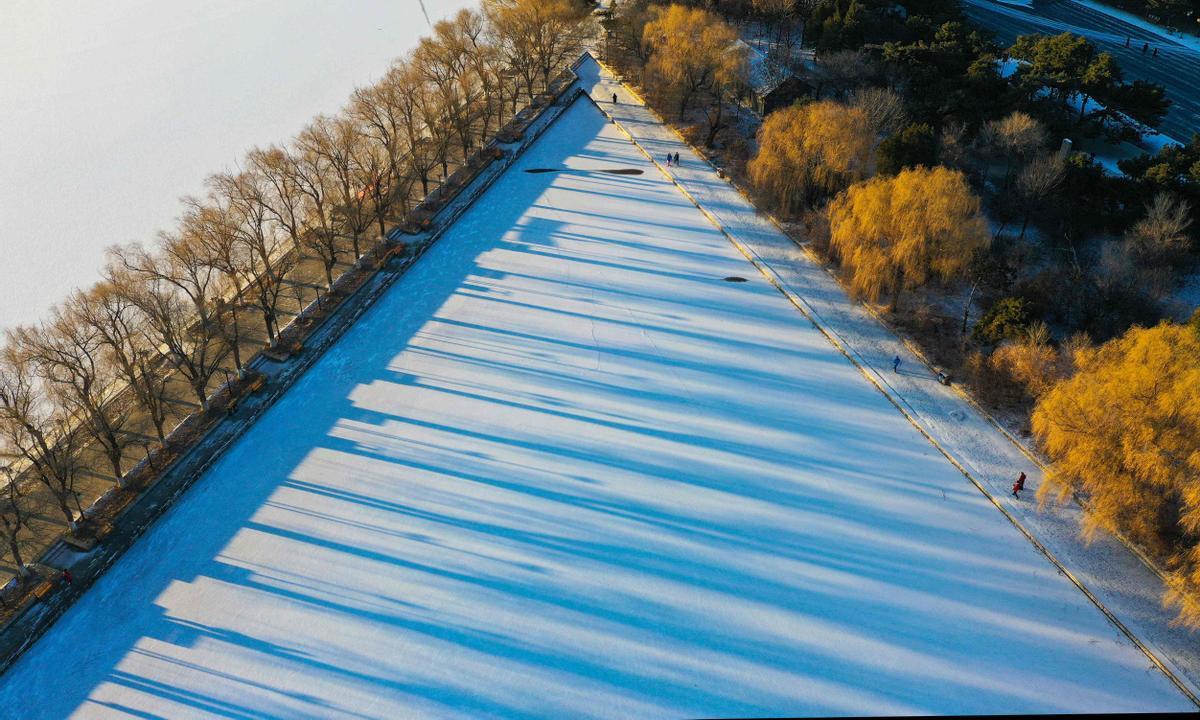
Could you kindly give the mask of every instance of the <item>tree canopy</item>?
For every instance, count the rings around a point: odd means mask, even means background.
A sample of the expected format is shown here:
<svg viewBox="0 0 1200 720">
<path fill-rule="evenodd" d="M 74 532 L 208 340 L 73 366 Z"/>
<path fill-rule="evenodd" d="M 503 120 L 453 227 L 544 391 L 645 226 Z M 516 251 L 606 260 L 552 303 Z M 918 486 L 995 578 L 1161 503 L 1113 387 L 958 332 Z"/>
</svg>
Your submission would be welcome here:
<svg viewBox="0 0 1200 720">
<path fill-rule="evenodd" d="M 1156 127 L 1165 115 L 1170 104 L 1161 86 L 1140 80 L 1127 84 L 1123 82 L 1123 73 L 1111 54 L 1099 51 L 1091 41 L 1084 37 L 1065 32 L 1054 36 L 1033 34 L 1020 36 L 1009 50 L 1011 56 L 1024 62 L 1017 72 L 1017 80 L 1029 97 L 1035 96 L 1043 87 L 1048 88 L 1063 110 L 1074 117 L 1074 125 L 1081 125 L 1090 120 L 1110 120 L 1123 127 L 1126 135 L 1140 135 L 1122 116 L 1126 116 L 1149 127 Z M 1094 99 L 1099 105 L 1089 104 Z"/>
<path fill-rule="evenodd" d="M 874 136 L 867 112 L 829 100 L 788 107 L 770 114 L 765 120 L 759 134 L 759 150 L 747 167 L 751 181 L 785 216 L 813 206 L 821 199 L 866 176 L 869 170 Z"/>
<path fill-rule="evenodd" d="M 650 75 L 664 84 L 666 91 L 678 99 L 678 113 L 683 114 L 698 95 L 711 92 L 721 98 L 725 89 L 748 81 L 747 46 L 739 44 L 736 30 L 714 13 L 703 9 L 673 4 L 666 7 L 656 6 L 651 8 L 651 19 L 644 27 L 643 42 L 652 49 L 647 69 Z"/>
<path fill-rule="evenodd" d="M 1076 350 L 1076 374 L 1053 387 L 1037 404 L 1033 417 L 1033 429 L 1053 463 L 1040 494 L 1065 498 L 1078 491 L 1086 496 L 1086 531 L 1093 532 L 1101 528 L 1124 534 L 1173 566 L 1171 582 L 1184 621 L 1200 627 L 1200 603 L 1195 592 L 1200 585 L 1200 331 L 1189 325 L 1165 323 L 1149 328 L 1135 328 L 1101 346 Z"/>
<path fill-rule="evenodd" d="M 937 161 L 937 145 L 933 130 L 928 124 L 920 123 L 911 125 L 881 142 L 877 150 L 877 171 L 885 175 L 894 175 L 906 168 L 935 165 Z"/>
<path fill-rule="evenodd" d="M 831 245 L 849 271 L 851 289 L 872 302 L 889 293 L 894 307 L 902 291 L 922 285 L 931 278 L 949 280 L 965 271 L 974 252 L 991 241 L 986 222 L 980 210 L 980 200 L 974 195 L 962 173 L 942 167 L 929 168 L 920 167 L 902 171 L 894 177 L 878 177 L 851 187 L 830 204 L 829 213 Z"/>
</svg>

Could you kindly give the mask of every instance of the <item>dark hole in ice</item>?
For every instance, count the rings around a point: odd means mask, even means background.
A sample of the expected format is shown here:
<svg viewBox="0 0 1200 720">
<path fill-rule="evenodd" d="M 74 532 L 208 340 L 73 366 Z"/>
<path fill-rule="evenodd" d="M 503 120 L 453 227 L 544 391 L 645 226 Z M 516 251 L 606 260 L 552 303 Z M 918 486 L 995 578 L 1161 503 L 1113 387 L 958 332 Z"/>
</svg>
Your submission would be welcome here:
<svg viewBox="0 0 1200 720">
<path fill-rule="evenodd" d="M 747 281 L 746 278 L 739 276 L 730 276 L 724 278 L 724 281 L 729 282 L 738 283 Z"/>
</svg>

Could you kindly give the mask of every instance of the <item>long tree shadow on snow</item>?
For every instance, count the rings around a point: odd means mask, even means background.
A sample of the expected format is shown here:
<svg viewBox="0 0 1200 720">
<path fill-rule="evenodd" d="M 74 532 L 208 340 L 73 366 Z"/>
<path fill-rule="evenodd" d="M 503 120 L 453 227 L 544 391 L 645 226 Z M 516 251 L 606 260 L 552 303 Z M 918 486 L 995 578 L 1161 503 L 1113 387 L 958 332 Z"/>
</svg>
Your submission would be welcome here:
<svg viewBox="0 0 1200 720">
<path fill-rule="evenodd" d="M 1012 679 L 1017 662 L 1086 669 L 1106 662 L 1106 648 L 1073 641 L 1092 631 L 1087 614 L 1065 622 L 1056 606 L 1079 600 L 1030 549 L 1018 557 L 996 557 L 1012 528 L 976 520 L 987 504 L 873 393 L 759 276 L 737 287 L 719 280 L 744 261 L 696 249 L 707 239 L 667 218 L 639 225 L 657 234 L 622 234 L 603 204 L 618 199 L 620 183 L 650 180 L 607 176 L 613 191 L 590 214 L 546 203 L 578 192 L 587 174 L 508 175 L 295 386 L 83 599 L 5 680 L 62 678 L 36 711 L 65 717 L 105 683 L 217 716 L 354 714 L 358 702 L 405 703 L 474 715 L 531 716 L 554 706 L 531 705 L 504 678 L 547 679 L 659 708 L 704 709 L 710 714 L 839 713 L 865 705 L 899 711 L 939 710 L 953 697 L 969 708 L 1067 708 L 1066 699 L 1085 692 L 1103 702 L 1109 691 L 1076 679 L 1057 679 L 1058 697 Z M 330 697 L 200 660 L 210 651 L 334 683 L 343 691 Z M 535 145 L 520 166 L 549 166 L 557 157 L 589 154 L 583 139 L 603 129 L 603 118 L 573 111 L 575 136 Z M 405 653 L 383 654 L 373 647 L 395 644 L 421 652 L 441 649 L 495 670 L 484 678 L 463 669 L 436 680 Z M 82 658 L 65 673 L 52 657 L 93 640 L 113 653 Z M 305 625 L 278 625 L 239 611 L 253 606 L 298 613 Z M 189 598 L 201 593 L 230 601 L 186 618 Z M 906 479 L 899 469 L 923 464 L 940 475 Z M 137 706 L 97 699 L 93 706 L 144 715 Z M 375 633 L 379 643 L 355 644 L 344 634 Z M 165 668 L 187 680 L 181 686 L 158 678 Z M 146 598 L 160 606 L 153 616 L 137 613 Z M 555 217 L 523 217 L 527 207 Z M 647 273 L 657 262 L 677 270 Z M 535 269 L 551 261 L 551 278 Z"/>
</svg>

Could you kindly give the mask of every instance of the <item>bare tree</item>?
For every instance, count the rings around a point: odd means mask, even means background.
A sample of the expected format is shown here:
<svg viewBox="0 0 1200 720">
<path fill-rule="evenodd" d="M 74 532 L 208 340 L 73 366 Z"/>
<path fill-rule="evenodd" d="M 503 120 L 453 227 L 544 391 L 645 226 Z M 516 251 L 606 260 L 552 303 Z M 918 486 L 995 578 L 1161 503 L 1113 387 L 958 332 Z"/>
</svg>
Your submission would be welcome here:
<svg viewBox="0 0 1200 720">
<path fill-rule="evenodd" d="M 407 171 L 415 176 L 420 181 L 423 195 L 429 195 L 429 182 L 432 171 L 440 164 L 445 172 L 446 157 L 450 136 L 440 121 L 441 112 L 439 99 L 422 76 L 407 59 L 397 62 L 382 81 L 391 84 L 396 111 L 408 150 Z"/>
<path fill-rule="evenodd" d="M 1015 185 L 1015 190 L 1021 202 L 1022 224 L 1019 238 L 1024 238 L 1033 212 L 1061 185 L 1066 173 L 1065 161 L 1056 154 L 1043 154 L 1034 158 L 1018 173 Z"/>
<path fill-rule="evenodd" d="M 225 209 L 228 224 L 238 251 L 234 254 L 242 284 L 257 306 L 263 319 L 269 342 L 274 343 L 279 330 L 278 315 L 286 276 L 298 263 L 298 253 L 288 246 L 288 235 L 272 218 L 269 208 L 270 186 L 261 174 L 253 171 L 245 171 L 236 174 L 224 173 L 210 177 L 213 195 Z"/>
<path fill-rule="evenodd" d="M 229 350 L 224 330 L 217 319 L 218 307 L 215 297 L 217 272 L 193 243 L 180 236 L 164 236 L 164 255 L 151 254 L 139 245 L 112 248 L 108 278 L 116 287 L 121 288 L 146 316 L 157 343 L 165 348 L 169 360 L 187 381 L 204 410 L 208 409 L 207 388 Z M 133 282 L 124 273 L 133 274 Z"/>
<path fill-rule="evenodd" d="M 861 51 L 849 50 L 841 50 L 822 55 L 819 59 L 819 77 L 823 78 L 835 97 L 839 99 L 845 98 L 849 92 L 869 83 L 878 73 L 878 69 L 866 54 Z"/>
<path fill-rule="evenodd" d="M 765 18 L 773 31 L 773 46 L 780 46 L 780 52 L 772 48 L 773 54 L 786 61 L 791 61 L 793 48 L 801 38 L 801 34 L 796 32 L 794 18 L 796 0 L 752 0 L 751 7 Z"/>
<path fill-rule="evenodd" d="M 167 414 L 168 375 L 163 365 L 155 343 L 149 336 L 150 330 L 146 317 L 130 299 L 131 291 L 114 285 L 114 279 L 97 285 L 87 292 L 76 292 L 66 301 L 70 313 L 93 330 L 105 347 L 107 361 L 115 368 L 153 424 L 160 443 L 165 441 L 165 425 Z M 120 281 L 136 283 L 136 278 L 125 272 Z"/>
<path fill-rule="evenodd" d="M 1150 267 L 1173 265 L 1187 253 L 1192 243 L 1187 231 L 1192 224 L 1191 207 L 1187 202 L 1167 193 L 1159 193 L 1146 207 L 1146 216 L 1135 224 L 1126 234 L 1126 241 L 1139 264 Z"/>
<path fill-rule="evenodd" d="M 130 421 L 130 414 L 119 396 L 120 385 L 117 369 L 106 361 L 104 337 L 92 326 L 75 315 L 70 304 L 55 309 L 50 323 L 39 328 L 22 327 L 13 333 L 13 341 L 27 352 L 53 401 L 64 410 L 79 420 L 79 428 L 99 446 L 110 465 L 115 480 L 119 483 L 123 475 L 123 455 L 131 440 L 126 428 Z"/>
<path fill-rule="evenodd" d="M 333 216 L 336 191 L 336 180 L 334 172 L 329 166 L 327 155 L 315 151 L 308 147 L 316 139 L 308 137 L 308 142 L 298 140 L 295 148 L 283 156 L 287 159 L 286 170 L 290 176 L 289 182 L 304 202 L 298 215 L 300 219 L 299 237 L 302 248 L 307 252 L 313 253 L 322 262 L 327 288 L 331 288 L 334 280 L 333 271 L 340 259 L 343 252 Z"/>
<path fill-rule="evenodd" d="M 386 225 L 396 198 L 396 188 L 406 188 L 411 189 L 412 183 L 397 183 L 389 168 L 390 162 L 383 148 L 375 143 L 364 141 L 356 144 L 352 152 L 354 183 L 361 188 L 359 192 L 377 225 L 380 243 L 386 239 Z"/>
<path fill-rule="evenodd" d="M 47 488 L 70 528 L 75 529 L 78 516 L 82 515 L 82 508 L 75 484 L 78 470 L 79 434 L 72 431 L 69 415 L 53 401 L 37 378 L 33 361 L 23 350 L 15 345 L 10 337 L 8 345 L 0 350 L 0 461 L 11 467 L 16 462 L 25 464 L 33 477 Z"/>
<path fill-rule="evenodd" d="M 304 219 L 307 197 L 300 189 L 296 176 L 295 161 L 287 150 L 274 145 L 266 149 L 254 148 L 247 156 L 249 171 L 258 174 L 266 190 L 256 199 L 263 204 L 263 208 L 288 236 L 297 255 L 303 252 Z"/>
<path fill-rule="evenodd" d="M 495 46 L 507 65 L 523 83 L 528 100 L 534 96 L 538 75 L 537 63 L 534 58 L 535 49 L 528 36 L 527 25 L 522 16 L 514 7 L 516 3 L 512 0 L 484 0 L 483 7 L 488 20 L 488 28 Z"/>
<path fill-rule="evenodd" d="M 712 11 L 676 5 L 652 8 L 652 19 L 644 28 L 644 41 L 654 49 L 646 68 L 646 75 L 663 92 L 678 99 L 677 114 L 682 117 L 694 98 L 709 94 L 724 95 L 723 91 L 712 92 L 719 86 L 745 86 L 748 82 L 748 48 L 738 42 L 737 31 Z"/>
<path fill-rule="evenodd" d="M 181 234 L 178 241 L 189 246 L 187 261 L 197 263 L 217 273 L 211 288 L 211 312 L 209 316 L 231 351 L 234 365 L 239 377 L 245 373 L 241 352 L 242 332 L 240 318 L 237 312 L 243 293 L 242 277 L 245 266 L 253 260 L 241 242 L 234 227 L 235 221 L 227 204 L 221 204 L 223 199 L 210 196 L 212 203 L 189 197 L 184 199 L 186 210 L 181 219 Z"/>
<path fill-rule="evenodd" d="M 709 148 L 713 147 L 717 134 L 724 126 L 724 116 L 726 102 L 733 99 L 740 90 L 749 84 L 748 47 L 736 45 L 720 53 L 721 60 L 716 67 L 706 94 L 705 115 L 708 127 L 704 144 Z"/>
<path fill-rule="evenodd" d="M 1 465 L 0 470 L 0 483 L 5 483 L 0 493 L 0 527 L 3 531 L 5 544 L 8 548 L 9 554 L 21 577 L 28 577 L 30 573 L 23 556 L 23 542 L 20 534 L 28 525 L 28 499 L 16 473 L 7 465 Z"/>
<path fill-rule="evenodd" d="M 521 73 L 530 97 L 534 95 L 536 81 L 540 79 L 543 88 L 549 85 L 551 77 L 577 56 L 581 48 L 579 26 L 586 17 L 586 11 L 582 4 L 564 0 L 484 0 L 483 6 L 496 45 L 504 56 L 508 65 Z"/>
<path fill-rule="evenodd" d="M 462 34 L 464 28 L 471 29 L 471 11 L 464 10 L 459 13 L 463 18 L 458 22 L 444 20 L 435 24 L 433 38 L 422 38 L 412 56 L 412 64 L 438 96 L 440 108 L 448 125 L 456 136 L 463 161 L 470 156 L 477 116 L 482 114 L 480 90 L 467 53 L 470 40 Z"/>
<path fill-rule="evenodd" d="M 404 116 L 401 110 L 401 101 L 394 76 L 398 71 L 394 65 L 381 81 L 371 87 L 358 89 L 354 93 L 349 111 L 358 119 L 365 132 L 387 157 L 386 182 L 382 184 L 390 189 L 398 188 L 408 173 L 406 156 L 410 148 L 404 126 Z M 398 200 L 407 208 L 407 197 L 397 198 L 394 189 L 386 206 Z M 377 216 L 380 203 L 376 202 Z"/>
<path fill-rule="evenodd" d="M 876 87 L 863 87 L 850 92 L 850 105 L 864 111 L 872 128 L 877 136 L 887 136 L 897 133 L 909 123 L 903 100 L 898 94 L 889 89 Z"/>
<path fill-rule="evenodd" d="M 350 118 L 318 115 L 297 138 L 301 175 L 305 180 L 300 184 L 310 193 L 311 209 L 316 213 L 320 231 L 336 239 L 339 224 L 350 237 L 355 258 L 361 257 L 360 238 L 373 221 L 365 188 L 358 186 L 354 151 L 356 146 L 366 139 L 357 124 Z"/>
<path fill-rule="evenodd" d="M 493 121 L 497 129 L 503 124 L 504 108 L 504 71 L 502 65 L 502 56 L 498 49 L 488 41 L 487 24 L 483 15 L 474 11 L 464 11 L 453 17 L 454 37 L 477 86 L 480 126 L 478 134 L 481 144 L 486 143 L 490 137 Z"/>
<path fill-rule="evenodd" d="M 1041 122 L 1026 113 L 1016 111 L 1001 119 L 988 122 L 983 127 L 976 142 L 989 154 L 1003 159 L 1005 166 L 1004 189 L 1010 188 L 1017 168 L 1045 146 L 1049 135 Z"/>
</svg>

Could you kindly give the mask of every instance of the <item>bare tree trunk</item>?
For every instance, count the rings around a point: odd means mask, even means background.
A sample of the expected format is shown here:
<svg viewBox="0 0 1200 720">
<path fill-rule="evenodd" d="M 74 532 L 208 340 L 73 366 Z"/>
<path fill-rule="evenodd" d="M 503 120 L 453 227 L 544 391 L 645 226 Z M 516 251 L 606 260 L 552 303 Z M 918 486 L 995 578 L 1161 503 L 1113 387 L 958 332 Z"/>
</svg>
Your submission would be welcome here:
<svg viewBox="0 0 1200 720">
<path fill-rule="evenodd" d="M 25 514 L 27 501 L 21 490 L 18 477 L 8 466 L 0 467 L 4 472 L 6 483 L 3 496 L 4 504 L 0 511 L 0 522 L 3 526 L 10 557 L 17 569 L 18 573 L 22 578 L 27 577 L 29 573 L 21 550 L 20 539 L 21 530 L 27 526 L 27 520 Z"/>
<path fill-rule="evenodd" d="M 969 317 L 969 314 L 974 295 L 978 287 L 978 282 L 973 282 L 967 298 L 964 304 L 961 331 L 962 336 L 966 335 Z"/>
<path fill-rule="evenodd" d="M 893 314 L 897 311 L 903 287 L 903 274 L 901 270 L 897 269 L 895 273 L 894 281 L 888 311 Z"/>
<path fill-rule="evenodd" d="M 12 525 L 7 518 L 2 518 L 5 530 L 10 556 L 17 568 L 18 574 L 26 578 L 30 574 L 23 558 L 18 540 L 19 532 L 19 526 Z"/>
<path fill-rule="evenodd" d="M 331 290 L 334 282 L 333 275 L 333 271 L 336 261 L 336 257 L 327 257 L 322 258 L 327 290 Z"/>
</svg>

